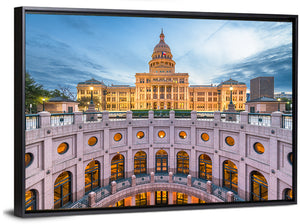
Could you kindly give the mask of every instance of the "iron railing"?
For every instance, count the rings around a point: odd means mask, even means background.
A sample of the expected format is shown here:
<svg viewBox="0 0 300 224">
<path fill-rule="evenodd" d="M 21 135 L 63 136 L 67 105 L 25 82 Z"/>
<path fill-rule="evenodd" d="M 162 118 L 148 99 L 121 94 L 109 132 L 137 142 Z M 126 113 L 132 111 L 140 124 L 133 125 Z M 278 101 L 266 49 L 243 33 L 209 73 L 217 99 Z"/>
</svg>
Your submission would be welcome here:
<svg viewBox="0 0 300 224">
<path fill-rule="evenodd" d="M 175 110 L 175 118 L 191 118 L 191 111 L 179 111 Z"/>
<path fill-rule="evenodd" d="M 271 114 L 255 113 L 249 113 L 248 116 L 248 123 L 254 125 L 263 126 L 267 126 L 267 127 L 271 126 Z"/>
<path fill-rule="evenodd" d="M 197 112 L 197 119 L 200 120 L 205 120 L 210 121 L 214 120 L 214 112 Z"/>
<path fill-rule="evenodd" d="M 292 130 L 293 122 L 293 118 L 291 114 L 283 114 L 282 117 L 282 128 L 287 129 L 288 129 Z"/>
<path fill-rule="evenodd" d="M 126 119 L 127 115 L 127 112 L 109 112 L 109 119 L 112 120 L 122 120 Z"/>
<path fill-rule="evenodd" d="M 102 112 L 84 112 L 83 115 L 83 122 L 89 123 L 90 122 L 100 122 L 102 119 Z"/>
<path fill-rule="evenodd" d="M 61 126 L 74 124 L 74 113 L 61 113 L 59 114 L 51 114 L 50 122 L 51 126 Z"/>
<path fill-rule="evenodd" d="M 160 110 L 155 110 L 154 113 L 154 118 L 169 118 L 170 117 L 169 112 L 170 111 Z"/>
<path fill-rule="evenodd" d="M 224 122 L 239 123 L 240 123 L 240 113 L 236 112 L 222 112 L 221 115 L 221 121 Z"/>
<path fill-rule="evenodd" d="M 26 122 L 25 125 L 25 129 L 28 130 L 38 129 L 39 127 L 39 115 L 37 114 L 26 114 L 25 117 Z"/>
<path fill-rule="evenodd" d="M 146 110 L 144 111 L 132 111 L 132 118 L 135 119 L 148 119 L 148 111 Z"/>
</svg>

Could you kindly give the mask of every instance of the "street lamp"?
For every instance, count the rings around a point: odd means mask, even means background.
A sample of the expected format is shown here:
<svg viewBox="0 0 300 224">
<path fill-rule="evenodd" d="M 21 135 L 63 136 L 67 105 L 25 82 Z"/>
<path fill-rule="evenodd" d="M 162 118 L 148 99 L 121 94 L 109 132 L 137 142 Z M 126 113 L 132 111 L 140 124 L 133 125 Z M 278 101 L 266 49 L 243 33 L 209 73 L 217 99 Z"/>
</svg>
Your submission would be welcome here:
<svg viewBox="0 0 300 224">
<path fill-rule="evenodd" d="M 43 103 L 43 111 L 45 111 L 45 98 L 42 99 Z"/>
<path fill-rule="evenodd" d="M 91 99 L 90 104 L 93 104 L 93 87 L 90 87 L 91 93 Z"/>
<path fill-rule="evenodd" d="M 278 99 L 278 111 L 280 111 L 280 103 L 281 99 L 279 97 Z"/>
<path fill-rule="evenodd" d="M 230 104 L 233 104 L 232 99 L 232 92 L 233 88 L 234 87 L 230 86 Z"/>
</svg>

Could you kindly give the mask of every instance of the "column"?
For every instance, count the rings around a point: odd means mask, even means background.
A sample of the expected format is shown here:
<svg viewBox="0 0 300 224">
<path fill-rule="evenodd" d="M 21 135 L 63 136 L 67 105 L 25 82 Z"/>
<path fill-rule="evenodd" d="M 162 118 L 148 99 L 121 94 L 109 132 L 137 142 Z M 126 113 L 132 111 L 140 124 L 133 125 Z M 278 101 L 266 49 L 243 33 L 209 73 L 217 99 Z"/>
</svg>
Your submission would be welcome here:
<svg viewBox="0 0 300 224">
<path fill-rule="evenodd" d="M 133 195 L 131 199 L 131 206 L 136 206 L 135 195 Z"/>
<path fill-rule="evenodd" d="M 168 204 L 171 205 L 173 204 L 173 191 L 168 191 Z"/>
<path fill-rule="evenodd" d="M 148 161 L 148 173 L 154 172 L 155 170 L 155 156 L 153 148 L 153 143 L 154 129 L 153 124 L 150 123 L 149 126 L 149 158 L 147 155 Z M 154 111 L 149 111 L 148 113 L 149 121 L 152 122 L 153 122 L 154 118 Z"/>
<path fill-rule="evenodd" d="M 104 138 L 103 136 L 104 144 L 103 142 L 104 150 L 104 158 L 103 175 L 103 186 L 105 186 L 109 184 L 109 180 L 111 173 L 111 166 L 109 158 L 110 151 L 109 142 L 109 130 L 108 128 L 104 128 Z"/>
<path fill-rule="evenodd" d="M 50 119 L 51 119 L 51 115 L 50 113 L 46 111 L 43 111 L 38 113 L 39 117 L 39 128 L 43 128 L 51 126 Z"/>
<path fill-rule="evenodd" d="M 213 142 L 214 140 L 214 154 L 212 160 L 212 180 L 213 184 L 220 186 L 220 181 L 222 178 L 220 173 L 220 169 L 222 169 L 222 167 L 219 161 L 219 141 L 219 129 L 218 127 L 214 127 L 214 137 Z"/>
<path fill-rule="evenodd" d="M 278 143 L 276 138 L 275 137 L 271 137 L 270 140 L 270 171 L 268 185 L 268 200 L 277 200 L 278 187 L 277 180 L 277 172 L 278 152 Z M 265 175 L 266 180 L 268 180 L 266 176 Z"/>
<path fill-rule="evenodd" d="M 161 86 L 157 85 L 157 91 L 158 89 L 157 93 L 158 97 L 157 96 L 158 100 L 158 104 L 157 102 L 158 105 L 158 109 L 162 109 L 160 107 L 160 87 Z"/>
<path fill-rule="evenodd" d="M 155 194 L 152 190 L 152 192 L 150 192 L 150 205 L 155 205 Z"/>
<path fill-rule="evenodd" d="M 168 156 L 169 172 L 171 172 L 176 173 L 175 164 L 175 156 L 174 147 L 175 141 L 174 143 L 175 135 L 175 129 L 174 125 L 175 121 L 175 112 L 176 111 L 172 110 L 168 113 L 170 113 L 170 122 L 172 121 L 174 122 L 170 124 L 170 152 Z"/>
<path fill-rule="evenodd" d="M 53 199 L 54 191 L 54 181 L 52 177 L 52 171 L 53 173 L 52 166 L 52 160 L 53 162 L 52 155 L 52 138 L 50 137 L 44 139 L 44 154 L 43 161 L 45 173 L 44 178 L 43 188 L 44 194 L 44 199 L 43 201 L 41 196 L 40 199 L 41 197 L 39 208 L 44 209 L 53 209 L 54 205 Z"/>
<path fill-rule="evenodd" d="M 73 174 L 73 181 L 74 179 L 74 182 L 76 177 L 76 181 L 74 184 L 74 186 L 72 182 L 72 190 L 73 188 L 75 192 L 76 190 L 76 200 L 78 200 L 84 196 L 85 194 L 85 180 L 84 182 L 85 174 L 85 168 L 83 164 L 84 145 L 83 140 L 83 131 L 79 131 L 78 133 L 77 131 L 76 142 L 76 154 L 77 156 L 76 161 L 77 159 L 76 166 L 76 174 Z"/>
</svg>

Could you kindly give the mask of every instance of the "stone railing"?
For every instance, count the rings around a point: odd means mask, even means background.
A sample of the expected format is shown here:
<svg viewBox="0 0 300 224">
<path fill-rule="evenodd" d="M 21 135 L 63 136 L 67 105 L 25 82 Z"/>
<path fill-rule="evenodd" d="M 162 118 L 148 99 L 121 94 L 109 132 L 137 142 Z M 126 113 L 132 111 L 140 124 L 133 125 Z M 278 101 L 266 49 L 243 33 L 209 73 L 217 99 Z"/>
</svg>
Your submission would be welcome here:
<svg viewBox="0 0 300 224">
<path fill-rule="evenodd" d="M 133 174 L 131 178 L 121 179 L 116 181 L 112 181 L 110 185 L 100 188 L 90 193 L 79 200 L 70 205 L 64 208 L 82 208 L 95 207 L 96 204 L 102 200 L 123 190 L 134 187 L 142 185 L 159 183 L 174 184 L 184 185 L 191 188 L 203 191 L 220 199 L 224 202 L 245 201 L 234 193 L 226 189 L 219 186 L 215 185 L 210 181 L 205 180 L 197 178 L 191 177 L 191 175 L 183 175 L 173 174 L 172 172 L 163 174 L 154 174 L 152 171 L 151 174 L 146 174 L 135 176 Z"/>
<path fill-rule="evenodd" d="M 293 118 L 292 115 L 287 115 L 277 111 L 270 114 L 265 114 L 242 112 L 238 113 L 220 112 L 219 111 L 213 112 L 180 111 L 153 111 L 138 111 L 116 112 L 109 112 L 107 111 L 91 113 L 76 112 L 72 113 L 52 114 L 45 111 L 41 112 L 36 115 L 26 115 L 26 130 L 30 130 L 40 128 L 51 126 L 61 126 L 82 123 L 89 123 L 93 122 L 126 120 L 145 119 L 181 119 L 199 121 L 204 121 L 225 122 L 247 124 L 270 127 L 289 129 L 292 129 Z"/>
</svg>

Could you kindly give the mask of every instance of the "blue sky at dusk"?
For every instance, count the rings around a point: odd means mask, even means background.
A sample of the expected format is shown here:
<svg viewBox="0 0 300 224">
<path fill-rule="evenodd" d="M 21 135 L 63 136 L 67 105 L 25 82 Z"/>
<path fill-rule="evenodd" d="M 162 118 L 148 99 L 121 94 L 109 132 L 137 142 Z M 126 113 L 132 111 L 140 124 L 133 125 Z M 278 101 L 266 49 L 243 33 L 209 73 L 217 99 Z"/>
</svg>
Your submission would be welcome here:
<svg viewBox="0 0 300 224">
<path fill-rule="evenodd" d="M 70 86 L 75 93 L 77 83 L 93 78 L 103 81 L 107 84 L 128 84 L 133 86 L 135 81 L 135 73 L 149 72 L 148 63 L 151 59 L 153 49 L 159 41 L 159 36 L 162 27 L 165 35 L 165 42 L 170 46 L 176 66 L 176 72 L 185 72 L 190 74 L 189 84 L 217 84 L 230 78 L 244 82 L 250 87 L 250 79 L 260 76 L 275 76 L 275 92 L 283 91 L 291 92 L 292 88 L 292 24 L 285 22 L 264 22 L 186 19 L 115 17 L 95 16 L 26 14 L 26 71 L 30 73 L 36 81 L 49 90 L 64 86 Z"/>
</svg>

